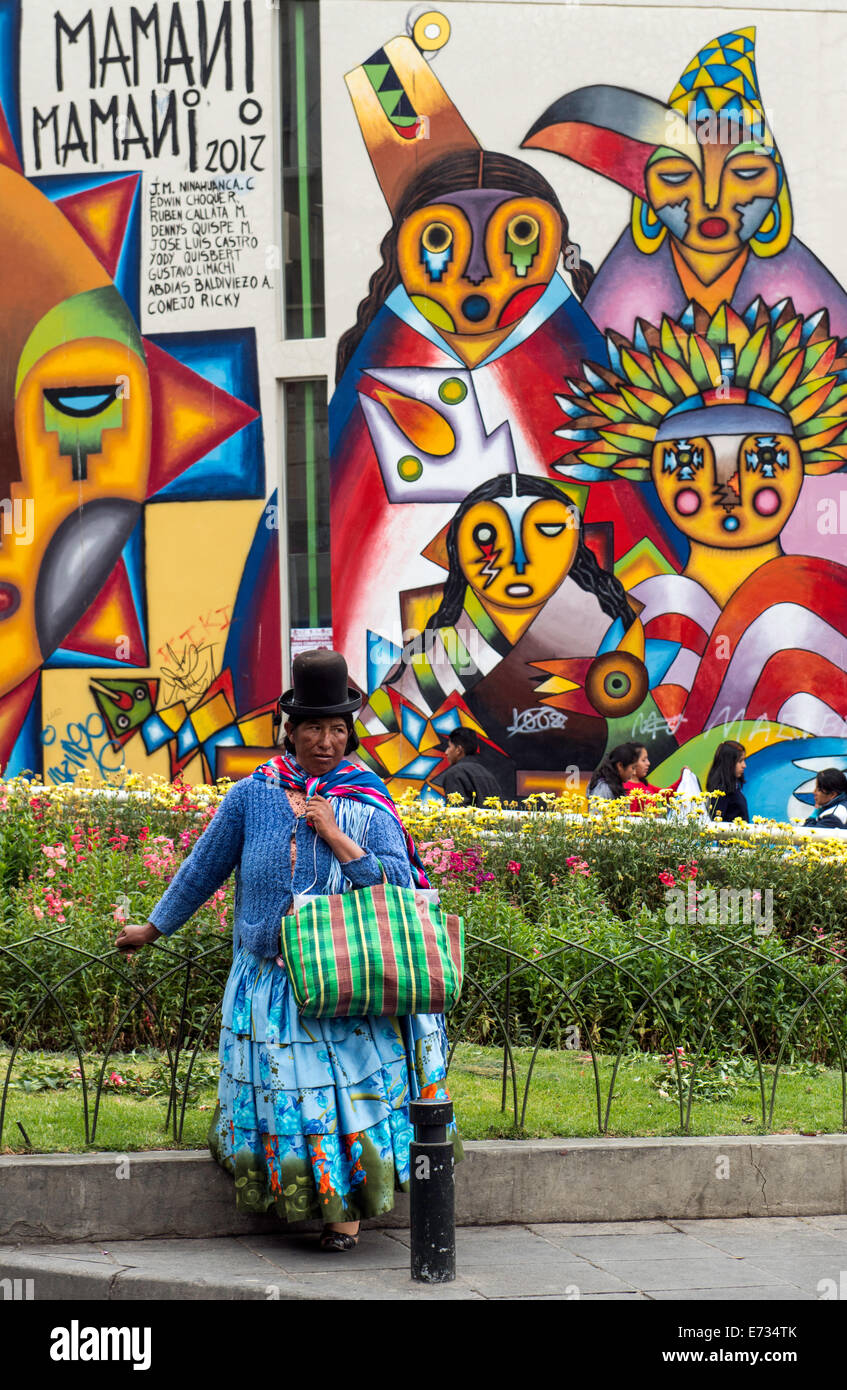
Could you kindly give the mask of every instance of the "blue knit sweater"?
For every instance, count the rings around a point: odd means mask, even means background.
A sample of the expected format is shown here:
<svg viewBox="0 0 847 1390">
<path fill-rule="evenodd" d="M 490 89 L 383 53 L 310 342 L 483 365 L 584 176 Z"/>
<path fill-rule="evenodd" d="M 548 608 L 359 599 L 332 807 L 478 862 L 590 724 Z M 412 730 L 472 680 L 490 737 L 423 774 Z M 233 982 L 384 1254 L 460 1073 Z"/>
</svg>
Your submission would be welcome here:
<svg viewBox="0 0 847 1390">
<path fill-rule="evenodd" d="M 163 935 L 170 936 L 236 871 L 236 887 L 233 935 L 235 949 L 240 945 L 266 959 L 279 953 L 280 918 L 291 908 L 292 893 L 324 893 L 333 857 L 327 844 L 300 818 L 295 818 L 285 791 L 249 777 L 235 784 L 224 798 L 208 826 L 148 918 Z M 343 875 L 354 889 L 376 884 L 382 881 L 380 862 L 390 883 L 411 887 L 412 877 L 402 832 L 389 812 L 374 807 L 367 831 L 364 856 L 343 865 Z M 290 842 L 296 825 L 296 853 L 294 879 L 292 884 Z"/>
</svg>

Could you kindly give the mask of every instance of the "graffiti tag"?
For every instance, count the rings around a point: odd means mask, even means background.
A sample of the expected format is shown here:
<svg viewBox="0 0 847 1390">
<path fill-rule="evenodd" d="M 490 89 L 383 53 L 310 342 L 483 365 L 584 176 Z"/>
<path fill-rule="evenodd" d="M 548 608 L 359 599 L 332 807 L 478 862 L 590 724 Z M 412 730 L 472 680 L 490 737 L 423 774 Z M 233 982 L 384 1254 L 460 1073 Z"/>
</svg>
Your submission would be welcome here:
<svg viewBox="0 0 847 1390">
<path fill-rule="evenodd" d="M 207 634 L 226 630 L 230 624 L 232 605 L 228 604 L 214 610 L 208 610 L 205 615 L 201 614 L 183 631 L 173 635 L 158 649 L 157 654 L 164 659 L 178 642 L 185 642 L 199 647 Z"/>
<path fill-rule="evenodd" d="M 507 728 L 507 733 L 511 736 L 520 733 L 535 733 L 555 729 L 564 728 L 567 723 L 567 715 L 562 711 L 545 707 L 536 707 L 523 710 L 519 713 L 517 709 L 513 708 L 513 724 Z"/>
<path fill-rule="evenodd" d="M 654 710 L 645 715 L 638 714 L 633 722 L 632 732 L 634 736 L 640 733 L 652 737 L 661 732 L 673 734 L 687 721 L 686 717 L 682 714 L 673 715 L 666 719 L 661 718 Z"/>
<path fill-rule="evenodd" d="M 181 694 L 196 697 L 202 695 L 216 678 L 214 643 L 201 646 L 186 643 L 179 655 L 169 643 L 165 648 L 172 664 L 159 667 L 164 689 L 162 705 L 169 705 Z"/>
<path fill-rule="evenodd" d="M 103 718 L 98 714 L 92 714 L 83 722 L 71 722 L 66 726 L 65 735 L 58 744 L 64 756 L 61 762 L 47 769 L 51 781 L 56 785 L 63 785 L 74 782 L 83 771 L 88 771 L 108 782 L 115 780 L 115 774 L 121 771 L 125 765 L 125 754 L 122 747 L 116 747 L 111 743 Z M 41 742 L 46 747 L 55 747 L 59 736 L 55 726 L 51 724 L 42 729 Z"/>
</svg>

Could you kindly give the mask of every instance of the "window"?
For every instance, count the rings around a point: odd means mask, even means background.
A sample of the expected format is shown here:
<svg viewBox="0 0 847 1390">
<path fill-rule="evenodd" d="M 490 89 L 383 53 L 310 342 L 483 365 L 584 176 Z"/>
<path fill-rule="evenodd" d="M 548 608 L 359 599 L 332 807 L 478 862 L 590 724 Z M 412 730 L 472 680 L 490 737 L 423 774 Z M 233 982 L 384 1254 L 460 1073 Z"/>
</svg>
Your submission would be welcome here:
<svg viewBox="0 0 847 1390">
<path fill-rule="evenodd" d="M 290 624 L 293 629 L 331 628 L 329 485 L 329 460 L 326 379 L 289 382 L 285 384 L 285 417 L 288 565 L 290 597 Z"/>
<path fill-rule="evenodd" d="M 319 12 L 317 0 L 284 0 L 281 6 L 282 178 L 285 315 L 285 338 L 312 338 L 325 336 L 320 95 Z"/>
</svg>

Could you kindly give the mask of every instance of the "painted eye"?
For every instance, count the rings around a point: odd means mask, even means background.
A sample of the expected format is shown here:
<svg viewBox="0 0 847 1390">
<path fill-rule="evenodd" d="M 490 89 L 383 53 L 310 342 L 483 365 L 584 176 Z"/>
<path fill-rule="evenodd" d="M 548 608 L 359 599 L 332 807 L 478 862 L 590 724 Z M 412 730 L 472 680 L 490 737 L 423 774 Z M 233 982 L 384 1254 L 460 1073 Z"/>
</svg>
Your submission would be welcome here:
<svg viewBox="0 0 847 1390">
<path fill-rule="evenodd" d="M 77 418 L 90 418 L 100 413 L 116 400 L 120 386 L 120 382 L 104 386 L 57 388 L 45 388 L 44 395 L 49 404 L 63 414 Z"/>
<path fill-rule="evenodd" d="M 747 471 L 760 474 L 762 478 L 773 478 L 778 476 L 777 469 L 786 470 L 789 466 L 790 460 L 788 452 L 780 446 L 776 436 L 755 437 L 754 447 L 744 450 L 744 456 Z"/>
<path fill-rule="evenodd" d="M 696 472 L 703 467 L 703 450 L 695 447 L 688 440 L 680 440 L 664 450 L 662 472 L 676 475 L 677 481 L 690 481 L 694 479 Z"/>
<path fill-rule="evenodd" d="M 496 535 L 494 527 L 487 523 L 481 523 L 475 527 L 473 534 L 473 538 L 477 545 L 481 548 L 489 546 L 494 542 Z"/>
<path fill-rule="evenodd" d="M 666 172 L 658 174 L 659 181 L 671 186 L 679 185 L 687 181 L 690 176 L 688 172 Z"/>
<path fill-rule="evenodd" d="M 513 216 L 507 225 L 505 240 L 505 251 L 510 256 L 516 275 L 521 278 L 526 276 L 539 249 L 540 237 L 540 225 L 537 219 L 529 213 L 520 213 Z"/>
<path fill-rule="evenodd" d="M 753 180 L 763 175 L 767 170 L 763 167 L 755 168 L 733 168 L 732 171 L 735 176 L 743 180 Z"/>
<path fill-rule="evenodd" d="M 538 221 L 532 216 L 528 214 L 518 214 L 509 221 L 507 228 L 507 236 L 518 247 L 528 246 L 538 238 L 540 230 Z"/>
<path fill-rule="evenodd" d="M 560 535 L 565 529 L 565 523 L 536 523 L 536 529 L 543 535 L 550 537 Z"/>
<path fill-rule="evenodd" d="M 422 245 L 425 250 L 435 254 L 440 254 L 446 251 L 451 245 L 453 241 L 453 233 L 451 228 L 442 222 L 434 222 L 427 225 L 422 235 Z"/>
<path fill-rule="evenodd" d="M 424 228 L 421 240 L 421 260 L 431 281 L 437 283 L 441 281 L 443 275 L 453 256 L 453 231 L 446 223 L 436 221 L 429 224 Z"/>
</svg>

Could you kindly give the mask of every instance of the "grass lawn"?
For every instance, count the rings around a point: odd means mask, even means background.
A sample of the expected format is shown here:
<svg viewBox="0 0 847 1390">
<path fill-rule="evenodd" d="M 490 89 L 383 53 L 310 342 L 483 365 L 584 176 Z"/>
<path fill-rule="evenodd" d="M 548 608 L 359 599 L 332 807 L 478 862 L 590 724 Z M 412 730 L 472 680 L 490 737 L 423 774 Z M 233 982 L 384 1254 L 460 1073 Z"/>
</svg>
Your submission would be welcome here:
<svg viewBox="0 0 847 1390">
<path fill-rule="evenodd" d="M 122 1152 L 151 1148 L 204 1148 L 216 1098 L 216 1058 L 210 1053 L 197 1057 L 197 1087 L 187 1105 L 181 1144 L 165 1128 L 167 1097 L 159 1055 L 151 1052 L 112 1056 L 108 1068 L 126 1083 L 122 1090 L 116 1083 L 102 1095 L 94 1144 L 85 1145 L 81 1083 L 71 1075 L 78 1062 L 72 1054 L 19 1054 L 8 1093 L 1 1153 L 29 1152 L 20 1124 L 36 1152 L 103 1150 Z M 450 1068 L 450 1087 L 462 1135 L 465 1139 L 593 1136 L 599 1134 L 593 1070 L 588 1054 L 541 1050 L 535 1065 L 523 1129 L 515 1127 L 511 1080 L 507 1089 L 507 1110 L 501 1112 L 502 1052 L 493 1048 L 459 1045 Z M 703 1073 L 704 1083 L 719 1099 L 694 1099 L 689 1132 L 694 1135 L 839 1132 L 842 1128 L 842 1073 L 805 1064 L 781 1072 L 771 1130 L 762 1127 L 759 1083 L 747 1066 L 729 1062 L 721 1079 L 719 1066 Z M 619 1069 L 607 1133 L 615 1136 L 680 1135 L 679 1105 L 661 1095 L 652 1080 L 667 1077 L 668 1069 L 660 1058 L 638 1054 L 626 1058 Z M 531 1049 L 515 1049 L 519 1118 Z M 599 1058 L 602 1111 L 605 1116 L 614 1059 Z M 773 1070 L 765 1067 L 766 1102 L 769 1106 Z M 0 1078 L 4 1077 L 9 1054 L 0 1053 Z M 86 1074 L 98 1075 L 99 1068 L 86 1061 Z M 93 1095 L 89 1096 L 89 1123 L 93 1118 Z M 671 1098 L 674 1086 L 667 1082 L 663 1088 Z"/>
</svg>

